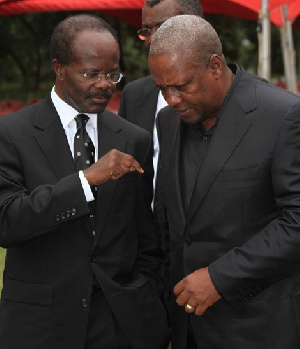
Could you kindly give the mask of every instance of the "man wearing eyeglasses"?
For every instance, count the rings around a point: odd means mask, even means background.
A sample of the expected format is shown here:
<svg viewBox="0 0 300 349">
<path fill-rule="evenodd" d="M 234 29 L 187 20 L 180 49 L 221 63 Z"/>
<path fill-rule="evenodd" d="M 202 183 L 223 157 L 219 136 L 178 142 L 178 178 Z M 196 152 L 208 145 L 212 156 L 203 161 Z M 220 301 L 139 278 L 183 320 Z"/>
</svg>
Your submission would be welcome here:
<svg viewBox="0 0 300 349">
<path fill-rule="evenodd" d="M 151 211 L 152 187 L 152 144 L 150 134 L 105 109 L 122 75 L 119 69 L 120 52 L 115 31 L 103 20 L 91 15 L 78 15 L 65 19 L 55 28 L 51 41 L 52 62 L 56 77 L 55 85 L 48 97 L 38 103 L 2 118 L 0 122 L 0 245 L 7 248 L 7 253 L 0 308 L 0 349 L 96 349 L 115 349 L 166 348 L 168 341 L 167 317 L 158 292 L 159 270 L 161 261 Z"/>
</svg>

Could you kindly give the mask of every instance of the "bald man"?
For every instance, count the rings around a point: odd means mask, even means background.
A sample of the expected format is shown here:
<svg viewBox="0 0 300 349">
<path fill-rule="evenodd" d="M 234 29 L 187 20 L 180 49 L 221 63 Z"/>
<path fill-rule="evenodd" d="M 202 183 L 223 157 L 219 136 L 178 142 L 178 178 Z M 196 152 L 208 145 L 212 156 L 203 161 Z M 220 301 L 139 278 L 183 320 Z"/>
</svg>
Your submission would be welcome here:
<svg viewBox="0 0 300 349">
<path fill-rule="evenodd" d="M 152 40 L 149 56 L 149 66 L 153 80 L 169 105 L 158 116 L 158 136 L 160 143 L 159 173 L 163 176 L 158 190 L 162 192 L 170 241 L 171 265 L 171 283 L 174 293 L 172 304 L 172 349 L 194 348 L 209 349 L 279 349 L 300 347 L 300 298 L 300 145 L 300 97 L 253 78 L 236 64 L 227 64 L 222 51 L 222 45 L 216 32 L 208 22 L 198 16 L 176 16 L 166 21 L 157 31 Z"/>
</svg>

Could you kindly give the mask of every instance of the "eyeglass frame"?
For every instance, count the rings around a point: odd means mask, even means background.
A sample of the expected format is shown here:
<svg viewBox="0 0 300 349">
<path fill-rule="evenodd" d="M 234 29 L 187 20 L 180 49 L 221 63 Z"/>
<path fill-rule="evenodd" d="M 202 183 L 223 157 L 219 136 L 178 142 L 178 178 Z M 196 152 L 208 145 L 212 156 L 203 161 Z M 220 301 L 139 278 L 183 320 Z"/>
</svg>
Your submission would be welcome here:
<svg viewBox="0 0 300 349">
<path fill-rule="evenodd" d="M 116 84 L 120 82 L 125 75 L 124 73 L 120 71 L 112 73 L 113 72 L 111 72 L 104 74 L 103 74 L 99 72 L 94 72 L 90 73 L 86 72 L 83 73 L 75 70 L 69 65 L 67 66 L 75 73 L 80 76 L 85 78 L 85 79 L 91 83 L 95 83 L 102 79 L 102 77 L 105 77 L 106 81 L 107 81 L 112 84 Z M 120 75 L 118 81 L 115 82 L 108 79 L 111 78 L 108 76 L 111 74 L 118 74 Z M 98 76 L 97 80 L 93 81 L 89 81 L 88 79 L 90 79 L 92 74 L 96 74 Z"/>
<path fill-rule="evenodd" d="M 157 31 L 157 29 L 164 23 L 159 23 L 161 24 L 156 25 L 152 28 L 147 28 L 147 27 L 139 29 L 137 32 L 137 34 L 140 40 L 144 41 L 150 37 L 150 36 L 154 34 L 153 33 Z M 142 35 L 141 32 L 142 32 L 145 31 L 149 33 L 146 35 Z M 144 36 L 145 38 L 146 39 L 142 39 L 141 36 Z"/>
</svg>

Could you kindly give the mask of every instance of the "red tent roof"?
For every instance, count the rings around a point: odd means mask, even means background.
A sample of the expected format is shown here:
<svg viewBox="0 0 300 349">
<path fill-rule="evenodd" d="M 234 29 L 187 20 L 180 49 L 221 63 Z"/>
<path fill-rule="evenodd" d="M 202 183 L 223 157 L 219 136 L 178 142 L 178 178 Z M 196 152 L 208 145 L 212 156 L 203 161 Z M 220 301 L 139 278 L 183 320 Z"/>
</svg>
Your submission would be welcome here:
<svg viewBox="0 0 300 349">
<path fill-rule="evenodd" d="M 141 24 L 141 10 L 145 0 L 0 0 L 0 15 L 9 15 L 22 14 L 32 12 L 69 11 L 76 10 L 97 10 L 126 21 L 139 28 Z M 205 14 L 222 14 L 235 16 L 244 18 L 257 19 L 257 14 L 255 11 L 248 7 L 241 5 L 235 1 L 229 0 L 200 0 Z"/>
<path fill-rule="evenodd" d="M 141 9 L 145 0 L 0 0 L 0 15 L 9 15 L 22 14 L 32 12 L 44 12 L 82 10 L 97 10 L 125 21 L 136 27 L 141 27 Z M 257 21 L 261 3 L 261 0 L 201 0 L 204 14 L 221 14 L 250 19 Z M 269 8 L 271 12 L 271 19 L 274 24 L 278 25 L 282 25 L 281 11 L 277 8 L 283 4 L 290 4 L 288 18 L 293 19 L 300 15 L 300 0 L 269 0 Z"/>
</svg>

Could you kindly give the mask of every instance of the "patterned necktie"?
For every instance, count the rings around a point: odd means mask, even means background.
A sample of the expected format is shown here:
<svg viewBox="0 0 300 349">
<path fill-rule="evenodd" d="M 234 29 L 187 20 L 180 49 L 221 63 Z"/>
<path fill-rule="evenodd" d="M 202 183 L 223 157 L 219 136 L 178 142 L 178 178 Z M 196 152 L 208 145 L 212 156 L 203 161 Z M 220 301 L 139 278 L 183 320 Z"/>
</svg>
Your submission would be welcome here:
<svg viewBox="0 0 300 349">
<path fill-rule="evenodd" d="M 78 114 L 75 118 L 77 125 L 77 131 L 75 135 L 74 142 L 74 158 L 75 166 L 77 171 L 83 170 L 87 168 L 94 163 L 95 151 L 94 145 L 89 136 L 86 130 L 86 125 L 89 119 L 88 115 L 82 114 Z"/>
</svg>

